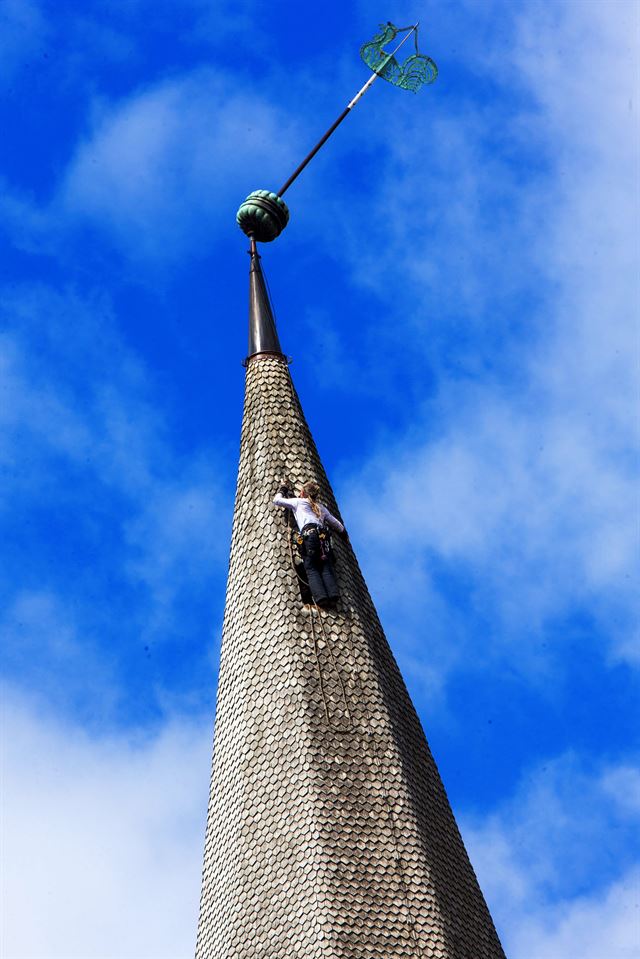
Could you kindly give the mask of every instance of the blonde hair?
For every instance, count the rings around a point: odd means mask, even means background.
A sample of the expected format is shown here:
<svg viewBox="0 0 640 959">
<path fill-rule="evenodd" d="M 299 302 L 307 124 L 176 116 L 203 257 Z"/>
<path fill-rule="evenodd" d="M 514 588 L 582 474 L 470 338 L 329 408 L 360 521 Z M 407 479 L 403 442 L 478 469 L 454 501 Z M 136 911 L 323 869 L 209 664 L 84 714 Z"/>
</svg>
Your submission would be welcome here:
<svg viewBox="0 0 640 959">
<path fill-rule="evenodd" d="M 308 500 L 312 510 L 319 519 L 321 519 L 322 515 L 320 507 L 316 500 L 320 493 L 320 489 L 317 483 L 313 481 L 309 481 L 304 484 L 301 489 L 301 493 Z"/>
</svg>

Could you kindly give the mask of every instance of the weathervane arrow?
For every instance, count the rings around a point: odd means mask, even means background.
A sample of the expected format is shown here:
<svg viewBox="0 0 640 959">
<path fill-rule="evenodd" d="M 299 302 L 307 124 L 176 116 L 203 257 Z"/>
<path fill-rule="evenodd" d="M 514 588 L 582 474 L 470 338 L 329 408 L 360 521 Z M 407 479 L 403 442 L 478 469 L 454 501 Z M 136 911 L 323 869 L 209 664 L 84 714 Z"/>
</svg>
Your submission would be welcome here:
<svg viewBox="0 0 640 959">
<path fill-rule="evenodd" d="M 239 208 L 236 219 L 241 229 L 251 240 L 252 252 L 255 252 L 255 243 L 272 241 L 278 237 L 289 221 L 289 209 L 281 197 L 288 189 L 379 76 L 396 86 L 415 92 L 422 86 L 434 82 L 438 74 L 437 66 L 432 59 L 419 53 L 417 41 L 418 23 L 409 27 L 400 28 L 389 22 L 380 26 L 380 32 L 369 42 L 361 47 L 360 56 L 373 73 L 314 147 L 285 182 L 277 193 L 265 190 L 257 190 L 251 193 Z M 415 39 L 415 52 L 401 65 L 394 55 L 412 35 Z M 400 33 L 407 33 L 393 51 L 387 52 L 382 48 L 393 40 Z"/>
</svg>

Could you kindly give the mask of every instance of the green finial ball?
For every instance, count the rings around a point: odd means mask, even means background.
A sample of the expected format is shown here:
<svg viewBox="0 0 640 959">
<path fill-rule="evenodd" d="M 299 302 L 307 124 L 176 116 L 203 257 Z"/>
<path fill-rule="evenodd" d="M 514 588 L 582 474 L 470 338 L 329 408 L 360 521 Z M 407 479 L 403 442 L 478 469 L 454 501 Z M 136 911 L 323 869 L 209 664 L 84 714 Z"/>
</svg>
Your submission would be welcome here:
<svg viewBox="0 0 640 959">
<path fill-rule="evenodd" d="M 266 190 L 256 190 L 251 193 L 239 208 L 236 218 L 241 229 L 248 236 L 253 236 L 257 242 L 269 242 L 277 238 L 289 222 L 289 211 L 287 206 L 277 194 Z"/>
</svg>

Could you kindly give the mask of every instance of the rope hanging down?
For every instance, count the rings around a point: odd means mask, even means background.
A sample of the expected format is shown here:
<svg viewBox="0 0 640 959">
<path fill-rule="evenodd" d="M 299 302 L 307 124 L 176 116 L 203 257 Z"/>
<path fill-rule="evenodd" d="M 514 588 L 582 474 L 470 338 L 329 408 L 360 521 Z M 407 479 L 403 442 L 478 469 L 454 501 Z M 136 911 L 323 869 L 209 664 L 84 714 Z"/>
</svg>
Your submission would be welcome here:
<svg viewBox="0 0 640 959">
<path fill-rule="evenodd" d="M 380 755 L 373 726 L 368 698 L 356 670 L 354 674 L 354 684 L 360 688 L 359 700 L 365 716 L 363 745 L 371 751 L 392 837 L 394 853 L 406 908 L 411 924 L 411 934 L 418 955 L 424 955 L 418 940 L 415 917 L 411 908 L 404 861 L 401 852 L 401 846 L 393 803 L 386 784 L 387 778 Z M 326 723 L 329 728 L 335 728 L 332 723 L 320 656 L 319 645 L 315 627 L 315 618 L 317 614 L 325 645 L 330 655 L 333 668 L 336 673 L 341 688 L 342 698 L 349 724 L 354 732 L 358 732 L 348 701 L 347 691 L 332 646 L 331 638 L 327 635 L 323 619 L 322 611 L 314 602 L 306 604 L 309 611 L 312 643 L 318 680 L 318 685 Z M 285 527 L 292 567 L 301 585 L 309 586 L 300 574 L 294 557 L 292 535 L 295 527 L 291 513 L 286 512 Z M 352 638 L 349 634 L 352 658 L 355 662 L 356 656 Z"/>
<path fill-rule="evenodd" d="M 322 637 L 329 654 L 333 668 L 337 676 L 340 687 L 345 710 L 350 724 L 354 723 L 348 701 L 347 693 L 333 649 L 330 637 L 327 635 L 321 609 L 312 599 L 304 604 L 309 611 L 312 638 L 320 691 L 323 704 L 326 722 L 330 726 L 332 726 L 326 693 L 315 626 L 315 619 L 317 615 L 322 633 Z M 294 556 L 292 535 L 295 530 L 292 515 L 287 512 L 285 523 L 285 533 L 287 538 L 291 565 L 302 589 L 310 591 L 307 580 L 301 576 Z"/>
</svg>

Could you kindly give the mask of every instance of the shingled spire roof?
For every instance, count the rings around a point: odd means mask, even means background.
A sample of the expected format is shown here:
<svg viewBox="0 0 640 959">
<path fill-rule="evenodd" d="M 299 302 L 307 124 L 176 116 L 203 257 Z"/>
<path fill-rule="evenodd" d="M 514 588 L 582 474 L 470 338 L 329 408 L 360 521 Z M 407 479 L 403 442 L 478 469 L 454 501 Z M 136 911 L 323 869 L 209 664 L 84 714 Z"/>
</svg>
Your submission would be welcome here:
<svg viewBox="0 0 640 959">
<path fill-rule="evenodd" d="M 275 331 L 263 340 L 265 300 L 253 295 L 249 328 L 256 329 L 246 368 L 246 389 L 218 689 L 213 767 L 205 850 L 196 959 L 436 959 L 504 959 L 504 954 L 464 847 L 434 761 L 350 545 L 338 541 L 336 567 L 342 597 L 335 612 L 304 606 L 292 561 L 285 513 L 271 504 L 281 478 L 318 481 L 324 502 L 336 516 L 340 513 L 308 427 Z M 259 264 L 252 255 L 252 288 L 266 291 Z"/>
</svg>

